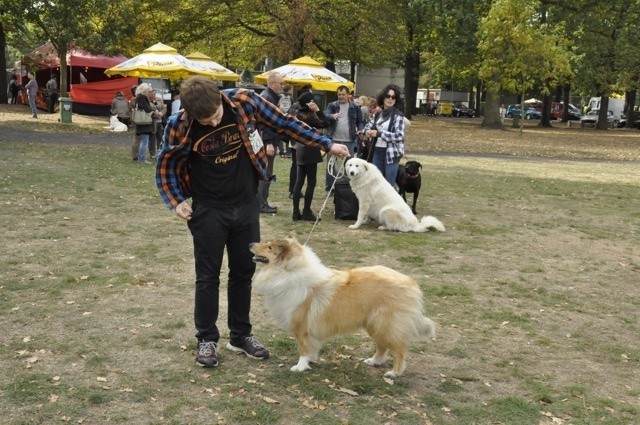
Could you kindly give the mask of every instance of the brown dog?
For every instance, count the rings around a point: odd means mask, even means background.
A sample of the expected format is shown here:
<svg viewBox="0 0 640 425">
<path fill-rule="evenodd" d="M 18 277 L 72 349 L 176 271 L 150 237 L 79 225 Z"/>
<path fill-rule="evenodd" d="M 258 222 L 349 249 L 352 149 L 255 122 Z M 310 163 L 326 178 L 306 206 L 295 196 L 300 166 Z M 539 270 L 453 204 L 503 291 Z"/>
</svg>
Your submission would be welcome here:
<svg viewBox="0 0 640 425">
<path fill-rule="evenodd" d="M 376 343 L 376 351 L 372 358 L 364 360 L 367 365 L 376 366 L 384 363 L 389 353 L 393 359 L 393 368 L 384 374 L 388 377 L 394 378 L 404 373 L 408 348 L 411 341 L 421 336 L 434 337 L 435 324 L 423 314 L 423 301 L 420 287 L 413 278 L 381 265 L 343 270 L 336 270 L 325 267 L 310 248 L 300 244 L 293 236 L 286 239 L 250 244 L 254 262 L 261 263 L 253 279 L 253 290 L 263 295 L 266 308 L 277 322 L 285 329 L 291 332 L 296 339 L 300 356 L 297 364 L 291 367 L 291 371 L 301 372 L 310 369 L 309 363 L 316 360 L 324 341 L 337 335 L 354 332 L 363 327 Z"/>
</svg>

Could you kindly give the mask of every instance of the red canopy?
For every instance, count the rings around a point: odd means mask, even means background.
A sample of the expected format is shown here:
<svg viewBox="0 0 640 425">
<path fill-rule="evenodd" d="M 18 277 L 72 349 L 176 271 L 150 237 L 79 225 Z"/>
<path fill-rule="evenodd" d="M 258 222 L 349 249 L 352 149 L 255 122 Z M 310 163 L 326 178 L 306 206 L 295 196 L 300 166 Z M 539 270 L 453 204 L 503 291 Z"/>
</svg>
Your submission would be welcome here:
<svg viewBox="0 0 640 425">
<path fill-rule="evenodd" d="M 131 98 L 131 86 L 138 84 L 138 77 L 126 77 L 109 80 L 79 84 L 71 84 L 70 97 L 74 102 L 98 105 L 110 105 L 117 91 L 122 91 L 126 98 Z"/>
<path fill-rule="evenodd" d="M 99 55 L 94 55 L 88 52 L 78 48 L 74 48 L 67 52 L 66 60 L 68 66 L 75 67 L 83 67 L 107 69 L 117 65 L 129 59 L 122 55 L 111 56 Z M 36 64 L 40 69 L 49 68 L 55 68 L 60 66 L 59 59 L 57 51 L 49 41 L 43 45 L 26 54 L 23 59 L 23 63 L 28 64 Z"/>
</svg>

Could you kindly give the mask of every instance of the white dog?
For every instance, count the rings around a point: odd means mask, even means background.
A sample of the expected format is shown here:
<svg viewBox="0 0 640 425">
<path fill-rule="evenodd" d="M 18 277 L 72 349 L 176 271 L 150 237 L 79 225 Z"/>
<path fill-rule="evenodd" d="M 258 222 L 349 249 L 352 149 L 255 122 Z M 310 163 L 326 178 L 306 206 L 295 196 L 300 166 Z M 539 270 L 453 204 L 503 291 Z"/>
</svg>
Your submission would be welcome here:
<svg viewBox="0 0 640 425">
<path fill-rule="evenodd" d="M 425 216 L 419 221 L 401 196 L 386 180 L 376 166 L 364 160 L 356 158 L 350 158 L 346 164 L 346 170 L 350 185 L 359 202 L 359 209 L 356 223 L 348 227 L 352 229 L 357 229 L 371 218 L 381 223 L 378 229 L 405 232 L 425 232 L 432 228 L 439 231 L 445 231 L 444 225 L 436 218 L 432 216 Z"/>
<path fill-rule="evenodd" d="M 109 126 L 108 126 L 104 128 L 109 128 L 110 131 L 119 132 L 125 132 L 129 129 L 128 128 L 124 123 L 120 122 L 117 118 L 118 117 L 114 115 L 110 117 L 110 121 Z"/>
</svg>

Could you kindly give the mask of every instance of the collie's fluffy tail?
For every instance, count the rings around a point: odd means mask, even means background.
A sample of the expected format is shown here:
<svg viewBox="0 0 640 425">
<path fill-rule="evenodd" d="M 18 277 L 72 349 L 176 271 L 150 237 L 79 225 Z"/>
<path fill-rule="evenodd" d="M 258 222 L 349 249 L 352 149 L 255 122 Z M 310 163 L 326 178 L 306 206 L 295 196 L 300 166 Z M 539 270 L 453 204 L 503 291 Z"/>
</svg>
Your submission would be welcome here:
<svg viewBox="0 0 640 425">
<path fill-rule="evenodd" d="M 416 231 L 420 232 L 424 232 L 433 229 L 443 232 L 445 231 L 445 228 L 441 221 L 436 218 L 432 216 L 424 216 L 420 221 L 417 227 Z"/>
<path fill-rule="evenodd" d="M 422 335 L 425 335 L 430 338 L 434 338 L 435 336 L 436 326 L 434 322 L 430 319 L 426 317 L 423 317 L 423 320 L 421 332 Z"/>
</svg>

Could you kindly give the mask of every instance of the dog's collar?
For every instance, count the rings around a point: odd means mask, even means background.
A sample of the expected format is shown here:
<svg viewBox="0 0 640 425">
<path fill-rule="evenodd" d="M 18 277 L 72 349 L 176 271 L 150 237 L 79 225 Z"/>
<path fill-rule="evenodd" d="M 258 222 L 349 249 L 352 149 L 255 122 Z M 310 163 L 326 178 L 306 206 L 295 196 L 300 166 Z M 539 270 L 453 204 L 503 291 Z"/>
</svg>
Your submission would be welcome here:
<svg viewBox="0 0 640 425">
<path fill-rule="evenodd" d="M 407 173 L 406 174 L 408 178 L 415 179 L 419 177 L 420 177 L 420 171 L 417 171 L 419 172 L 415 175 L 411 175 Z"/>
</svg>

